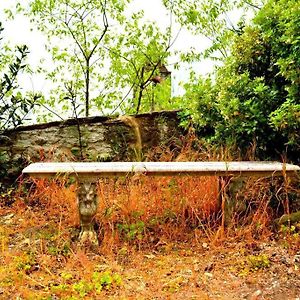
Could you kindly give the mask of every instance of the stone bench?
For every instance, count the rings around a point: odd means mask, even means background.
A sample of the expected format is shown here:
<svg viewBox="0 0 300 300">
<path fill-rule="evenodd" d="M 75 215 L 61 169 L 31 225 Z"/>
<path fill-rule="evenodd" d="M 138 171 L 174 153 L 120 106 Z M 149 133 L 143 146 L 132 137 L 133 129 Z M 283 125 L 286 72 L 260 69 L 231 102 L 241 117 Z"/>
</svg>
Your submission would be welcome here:
<svg viewBox="0 0 300 300">
<path fill-rule="evenodd" d="M 24 169 L 23 173 L 35 178 L 55 178 L 61 176 L 72 176 L 76 178 L 79 186 L 77 192 L 78 206 L 81 228 L 79 239 L 82 243 L 88 241 L 93 244 L 98 244 L 97 234 L 94 229 L 94 219 L 98 205 L 98 201 L 96 189 L 97 182 L 99 178 L 134 175 L 139 174 L 159 176 L 176 176 L 180 175 L 201 176 L 216 176 L 223 180 L 224 178 L 241 177 L 263 177 L 286 176 L 295 176 L 300 171 L 300 167 L 295 165 L 276 162 L 264 162 L 246 161 L 226 162 L 221 162 L 60 162 L 54 163 L 48 162 L 31 164 Z M 224 226 L 224 216 L 222 222 Z M 224 190 L 225 185 L 221 186 Z"/>
</svg>

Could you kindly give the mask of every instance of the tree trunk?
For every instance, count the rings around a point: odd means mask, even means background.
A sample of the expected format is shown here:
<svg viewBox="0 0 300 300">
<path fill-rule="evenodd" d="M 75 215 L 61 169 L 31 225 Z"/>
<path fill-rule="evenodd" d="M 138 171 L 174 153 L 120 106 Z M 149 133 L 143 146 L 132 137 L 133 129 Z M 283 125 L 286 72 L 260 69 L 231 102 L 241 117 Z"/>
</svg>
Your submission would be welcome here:
<svg viewBox="0 0 300 300">
<path fill-rule="evenodd" d="M 85 85 L 85 116 L 88 117 L 89 115 L 89 107 L 90 105 L 89 100 L 90 102 L 89 95 L 90 78 L 90 73 L 89 60 L 87 60 L 86 63 L 86 68 Z"/>
</svg>

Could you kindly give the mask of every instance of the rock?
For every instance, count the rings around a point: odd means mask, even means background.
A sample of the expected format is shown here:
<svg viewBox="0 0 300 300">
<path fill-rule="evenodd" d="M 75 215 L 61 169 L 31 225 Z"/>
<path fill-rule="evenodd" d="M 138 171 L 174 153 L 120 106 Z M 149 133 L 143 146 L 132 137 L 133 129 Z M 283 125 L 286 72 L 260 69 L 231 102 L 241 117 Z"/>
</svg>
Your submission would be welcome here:
<svg viewBox="0 0 300 300">
<path fill-rule="evenodd" d="M 274 224 L 277 226 L 289 224 L 293 224 L 299 222 L 300 220 L 300 211 L 299 211 L 289 214 L 282 215 L 280 218 L 274 220 Z"/>
<path fill-rule="evenodd" d="M 296 263 L 300 263 L 300 254 L 298 254 L 294 256 L 294 262 Z"/>
<path fill-rule="evenodd" d="M 13 143 L 11 139 L 7 136 L 3 135 L 0 135 L 0 141 L 1 145 L 9 146 L 10 145 Z"/>
<path fill-rule="evenodd" d="M 209 249 L 209 245 L 207 243 L 203 243 L 202 246 L 204 249 L 208 250 Z"/>
<path fill-rule="evenodd" d="M 0 217 L 0 224 L 3 224 L 8 225 L 12 224 L 14 220 L 13 221 L 14 213 L 10 213 L 10 214 L 3 216 Z"/>
<path fill-rule="evenodd" d="M 210 263 L 205 267 L 204 271 L 207 272 L 211 272 L 212 271 L 214 267 L 214 263 Z"/>
<path fill-rule="evenodd" d="M 249 299 L 252 300 L 258 300 L 262 298 L 260 296 L 262 295 L 262 291 L 260 290 L 255 291 L 252 295 L 251 295 Z"/>
<path fill-rule="evenodd" d="M 204 275 L 208 278 L 213 278 L 213 274 L 208 272 L 205 272 Z"/>
</svg>

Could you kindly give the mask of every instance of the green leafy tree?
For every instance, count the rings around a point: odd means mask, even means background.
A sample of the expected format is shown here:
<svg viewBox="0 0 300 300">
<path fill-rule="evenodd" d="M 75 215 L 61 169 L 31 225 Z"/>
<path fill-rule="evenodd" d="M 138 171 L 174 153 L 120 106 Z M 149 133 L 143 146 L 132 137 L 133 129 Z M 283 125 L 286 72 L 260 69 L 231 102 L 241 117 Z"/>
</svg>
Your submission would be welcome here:
<svg viewBox="0 0 300 300">
<path fill-rule="evenodd" d="M 166 102 L 171 100 L 170 72 L 166 69 L 167 60 L 170 55 L 170 50 L 177 37 L 172 37 L 171 24 L 164 34 L 155 24 L 143 22 L 143 11 L 135 14 L 126 22 L 124 27 L 125 35 L 119 35 L 116 44 L 109 49 L 111 60 L 111 72 L 114 83 L 119 89 L 126 88 L 127 92 L 125 96 L 119 103 L 117 107 L 122 106 L 125 113 L 135 113 L 149 111 L 166 107 Z"/>
<path fill-rule="evenodd" d="M 209 40 L 210 46 L 201 53 L 199 53 L 193 49 L 181 55 L 181 59 L 188 62 L 205 58 L 209 58 L 215 60 L 223 60 L 227 58 L 230 53 L 230 48 L 233 36 L 240 33 L 245 23 L 246 15 L 251 11 L 259 9 L 260 5 L 254 1 L 237 0 L 233 1 L 229 0 L 190 0 L 186 1 L 178 0 L 163 0 L 164 5 L 169 9 L 173 11 L 177 21 L 183 27 L 190 31 L 195 36 L 195 40 L 201 42 L 204 36 Z M 239 15 L 238 20 L 232 21 L 232 15 Z"/>
<path fill-rule="evenodd" d="M 105 0 L 101 1 L 91 0 L 92 1 L 76 0 L 69 1 L 63 0 L 50 1 L 42 0 L 31 0 L 29 10 L 26 5 L 22 8 L 22 3 L 18 3 L 19 11 L 30 17 L 32 22 L 38 25 L 38 29 L 46 35 L 48 40 L 46 48 L 51 55 L 54 63 L 54 66 L 50 72 L 48 65 L 46 70 L 47 78 L 57 85 L 57 88 L 53 90 L 50 99 L 42 104 L 49 104 L 53 107 L 57 107 L 59 96 L 59 101 L 62 108 L 66 111 L 71 111 L 72 105 L 68 99 L 74 95 L 69 95 L 70 87 L 72 87 L 72 93 L 76 94 L 77 102 L 82 102 L 78 114 L 84 112 L 86 116 L 89 116 L 91 108 L 104 109 L 109 106 L 109 92 L 107 92 L 109 84 L 106 80 L 106 74 L 108 70 L 105 65 L 105 61 L 107 57 L 107 51 L 105 47 L 114 37 L 111 24 L 115 26 L 122 24 L 124 17 L 122 14 L 127 0 L 122 1 L 116 0 L 109 1 Z"/>
<path fill-rule="evenodd" d="M 292 159 L 297 159 L 296 154 L 299 150 L 300 110 L 299 85 L 299 59 L 300 55 L 299 34 L 299 18 L 300 8 L 297 1 L 270 0 L 256 15 L 251 26 L 244 27 L 242 31 L 234 36 L 230 50 L 231 54 L 224 62 L 224 66 L 217 68 L 214 79 L 194 78 L 192 85 L 186 85 L 186 92 L 185 99 L 190 104 L 190 112 L 198 126 L 199 131 L 211 141 L 233 145 L 245 151 L 252 145 L 256 147 L 256 153 L 262 158 L 278 156 L 286 151 Z"/>
<path fill-rule="evenodd" d="M 161 66 L 165 65 L 176 36 L 172 39 L 171 25 L 163 33 L 156 25 L 143 21 L 143 12 L 139 12 L 129 15 L 125 10 L 130 0 L 117 1 L 97 0 L 88 1 L 78 0 L 67 1 L 63 0 L 50 1 L 42 0 L 30 0 L 30 9 L 17 4 L 18 11 L 30 17 L 33 23 L 38 25 L 38 29 L 48 36 L 47 49 L 51 55 L 55 66 L 49 71 L 49 66 L 44 70 L 47 74 L 47 78 L 51 80 L 56 87 L 52 92 L 50 99 L 41 99 L 41 105 L 50 105 L 55 111 L 59 106 L 66 112 L 73 112 L 73 116 L 79 116 L 84 112 L 87 117 L 93 109 L 105 114 L 114 111 L 129 113 L 159 109 L 170 104 L 170 79 L 155 82 L 155 78 L 160 75 Z M 78 111 L 74 112 L 74 102 Z M 12 12 L 8 11 L 9 15 L 13 16 Z"/>
<path fill-rule="evenodd" d="M 0 68 L 1 75 L 0 84 L 0 132 L 4 131 L 22 124 L 27 118 L 35 103 L 37 96 L 28 97 L 24 97 L 18 88 L 18 76 L 26 69 L 26 59 L 29 52 L 27 45 L 17 46 L 15 52 L 5 45 L 1 45 L 3 50 L 0 54 L 0 59 L 1 63 Z M 0 21 L 0 35 L 3 30 L 2 24 Z M 0 38 L 1 43 L 2 38 Z"/>
<path fill-rule="evenodd" d="M 299 67 L 300 61 L 300 40 L 299 36 L 300 26 L 299 18 L 300 14 L 300 9 L 298 1 L 293 0 L 285 1 L 281 0 L 277 1 L 272 0 L 268 2 L 262 11 L 256 17 L 255 22 L 260 26 L 263 38 L 269 44 L 270 54 L 270 64 L 273 68 L 271 76 L 273 77 L 273 90 L 278 92 L 278 97 L 282 98 L 278 101 L 278 105 L 270 115 L 270 125 L 286 139 L 286 144 L 299 150 L 300 144 L 300 71 Z"/>
</svg>

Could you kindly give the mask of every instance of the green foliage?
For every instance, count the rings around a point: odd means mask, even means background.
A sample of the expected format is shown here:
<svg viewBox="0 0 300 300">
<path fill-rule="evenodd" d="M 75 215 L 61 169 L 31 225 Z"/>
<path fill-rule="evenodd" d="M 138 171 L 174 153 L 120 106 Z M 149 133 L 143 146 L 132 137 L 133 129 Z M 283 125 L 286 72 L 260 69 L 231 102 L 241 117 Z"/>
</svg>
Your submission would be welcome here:
<svg viewBox="0 0 300 300">
<path fill-rule="evenodd" d="M 189 62 L 205 58 L 209 58 L 213 60 L 223 60 L 230 54 L 230 46 L 232 43 L 232 37 L 241 30 L 245 23 L 245 16 L 248 11 L 257 9 L 256 5 L 252 5 L 254 1 L 235 0 L 237 1 L 221 0 L 191 0 L 187 1 L 177 0 L 174 1 L 164 0 L 163 3 L 176 16 L 177 22 L 190 31 L 195 37 L 198 36 L 200 38 L 206 37 L 210 43 L 208 47 L 201 53 L 199 53 L 193 49 L 192 49 L 186 53 L 181 53 L 181 60 Z M 236 19 L 236 15 L 241 15 L 239 19 L 235 22 L 233 22 L 229 19 Z M 235 18 L 230 17 L 235 13 Z"/>
<path fill-rule="evenodd" d="M 17 78 L 25 69 L 27 65 L 26 65 L 25 61 L 29 52 L 27 45 L 17 46 L 14 52 L 9 49 L 6 45 L 1 45 L 3 50 L 0 54 L 1 63 L 0 68 L 0 108 L 0 132 L 10 128 L 13 128 L 23 123 L 34 106 L 37 96 L 28 97 L 24 97 L 18 89 Z M 0 34 L 4 30 L 0 21 Z"/>
<path fill-rule="evenodd" d="M 110 290 L 111 288 L 120 286 L 123 282 L 121 276 L 117 273 L 112 273 L 110 270 L 103 272 L 96 272 L 98 271 L 93 272 L 92 277 L 90 280 L 80 280 L 79 282 L 73 283 L 72 288 L 74 291 L 78 293 L 80 297 L 84 297 L 88 295 L 88 294 L 92 292 L 101 293 L 102 290 Z M 63 284 L 59 286 L 64 289 L 68 288 L 68 285 L 64 284 Z"/>
<path fill-rule="evenodd" d="M 52 285 L 51 288 L 51 292 L 56 293 L 58 293 L 63 292 L 68 290 L 68 285 L 64 284 L 61 284 L 57 285 Z"/>
<path fill-rule="evenodd" d="M 47 78 L 53 82 L 53 88 L 49 99 L 40 99 L 40 104 L 44 107 L 51 107 L 50 113 L 54 113 L 58 116 L 62 115 L 78 117 L 84 113 L 87 117 L 91 111 L 105 114 L 116 111 L 130 113 L 164 108 L 169 105 L 170 93 L 170 82 L 166 80 L 163 84 L 155 85 L 151 79 L 158 74 L 159 68 L 170 54 L 169 49 L 172 44 L 170 27 L 163 33 L 156 25 L 143 20 L 143 12 L 141 11 L 130 14 L 124 11 L 130 0 L 116 1 L 92 1 L 74 0 L 70 1 L 58 0 L 54 1 L 38 0 L 32 0 L 29 7 L 19 2 L 17 11 L 30 17 L 32 22 L 47 38 L 46 48 L 50 54 L 54 63 L 52 69 L 40 67 L 39 70 L 46 73 Z M 11 18 L 14 14 L 10 11 L 6 11 Z"/>
<path fill-rule="evenodd" d="M 300 224 L 299 222 L 294 225 L 284 225 L 282 224 L 279 229 L 279 235 L 285 239 L 291 239 L 291 238 L 296 240 L 299 239 L 300 235 Z M 288 245 L 287 246 L 288 248 Z"/>
<path fill-rule="evenodd" d="M 218 108 L 214 104 L 214 99 L 216 98 L 217 94 L 216 90 L 214 86 L 211 78 L 196 78 L 194 74 L 191 74 L 190 82 L 184 85 L 185 90 L 184 101 L 187 105 L 188 108 L 184 114 L 186 115 L 181 117 L 184 121 L 183 125 L 190 125 L 188 118 L 189 113 L 193 117 L 193 121 L 197 124 L 198 128 L 203 128 L 208 136 L 211 134 L 216 122 L 221 119 Z"/>
<path fill-rule="evenodd" d="M 15 260 L 16 265 L 16 269 L 20 271 L 25 271 L 23 272 L 28 273 L 31 268 L 36 264 L 36 261 L 35 254 L 31 252 L 27 253 L 23 256 L 16 257 Z"/>
<path fill-rule="evenodd" d="M 122 285 L 123 282 L 121 277 L 120 275 L 116 273 L 111 273 L 110 271 L 106 271 L 101 273 L 99 272 L 94 272 L 92 276 L 92 280 L 96 291 L 99 292 L 104 289 L 108 290 L 112 288 L 114 286 L 118 286 Z"/>
<path fill-rule="evenodd" d="M 78 283 L 74 283 L 73 286 L 74 291 L 75 291 L 81 296 L 79 297 L 84 297 L 90 292 L 93 290 L 93 285 L 90 283 L 84 280 L 80 280 Z"/>
<path fill-rule="evenodd" d="M 58 246 L 50 245 L 48 248 L 48 253 L 51 255 L 55 256 L 62 255 L 66 257 L 68 257 L 70 254 L 70 247 L 68 243 L 63 244 L 65 245 L 60 246 L 56 247 Z"/>
<path fill-rule="evenodd" d="M 171 92 L 170 82 L 169 78 L 162 78 L 162 81 L 158 84 L 152 81 L 155 76 L 161 76 L 160 71 L 160 67 L 166 64 L 166 59 L 170 56 L 171 38 L 171 32 L 169 27 L 164 33 L 156 24 L 150 23 L 145 23 L 143 19 L 143 11 L 133 14 L 124 24 L 124 30 L 126 34 L 120 34 L 115 38 L 114 43 L 109 49 L 109 53 L 111 61 L 110 72 L 111 70 L 111 79 L 117 90 L 125 89 L 129 94 L 117 106 L 124 112 L 129 113 L 153 111 L 155 109 L 166 108 L 167 104 L 171 97 L 170 90 Z"/>
<path fill-rule="evenodd" d="M 145 223 L 141 221 L 136 221 L 138 222 L 128 224 L 126 223 L 120 224 L 122 223 L 117 224 L 117 228 L 120 234 L 120 236 L 124 237 L 125 240 L 129 241 L 138 240 L 142 240 L 144 231 L 145 231 Z"/>
<path fill-rule="evenodd" d="M 278 1 L 270 0 L 259 12 L 255 18 L 252 25 L 244 27 L 242 31 L 234 36 L 230 56 L 224 60 L 224 65 L 216 70 L 214 80 L 207 78 L 198 78 L 192 77 L 192 83 L 185 86 L 186 92 L 184 99 L 189 106 L 189 111 L 201 134 L 210 141 L 223 144 L 235 145 L 246 152 L 249 147 L 254 146 L 259 157 L 264 158 L 289 151 L 292 159 L 297 159 L 296 154 L 299 149 L 299 134 L 300 126 L 299 77 L 300 73 L 298 69 L 300 53 L 299 40 L 299 15 L 300 9 L 296 1 Z M 285 7 L 289 7 L 288 13 Z"/>
<path fill-rule="evenodd" d="M 60 275 L 63 280 L 68 281 L 72 279 L 73 277 L 74 276 L 70 273 L 66 272 L 62 272 Z"/>
<path fill-rule="evenodd" d="M 299 148 L 300 134 L 300 104 L 295 104 L 290 100 L 286 100 L 280 107 L 270 114 L 270 119 L 271 125 L 273 125 L 276 130 L 282 133 L 286 140 L 288 145 L 295 145 Z"/>
<path fill-rule="evenodd" d="M 87 117 L 91 108 L 96 107 L 103 109 L 109 107 L 110 103 L 109 97 L 107 97 L 109 84 L 106 79 L 106 74 L 104 63 L 107 57 L 107 49 L 103 46 L 113 39 L 113 33 L 109 31 L 109 22 L 113 22 L 117 24 L 122 24 L 124 20 L 122 13 L 128 1 L 87 1 L 76 0 L 67 2 L 62 0 L 54 1 L 32 0 L 29 6 L 20 2 L 17 5 L 17 13 L 22 13 L 29 17 L 37 29 L 44 33 L 47 38 L 47 42 L 46 49 L 52 57 L 54 63 L 52 68 L 40 66 L 39 71 L 46 73 L 46 78 L 53 82 L 53 86 L 51 95 L 49 99 L 41 99 L 40 105 L 53 107 L 49 112 L 59 115 L 64 111 L 65 115 L 73 113 L 77 116 L 83 113 L 83 111 Z M 8 10 L 7 15 L 14 18 L 14 12 Z"/>
<path fill-rule="evenodd" d="M 267 268 L 270 266 L 270 261 L 267 255 L 266 254 L 262 254 L 260 255 L 249 255 L 247 258 L 247 260 L 251 270 L 257 270 Z"/>
</svg>

